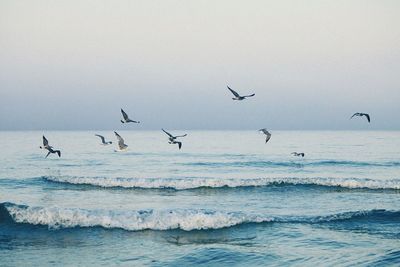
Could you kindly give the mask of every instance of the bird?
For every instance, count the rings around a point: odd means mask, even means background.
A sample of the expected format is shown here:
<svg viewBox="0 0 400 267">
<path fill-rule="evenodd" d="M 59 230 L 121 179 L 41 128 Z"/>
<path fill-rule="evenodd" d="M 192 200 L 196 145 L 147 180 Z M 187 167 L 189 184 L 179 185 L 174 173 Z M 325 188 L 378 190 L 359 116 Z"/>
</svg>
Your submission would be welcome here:
<svg viewBox="0 0 400 267">
<path fill-rule="evenodd" d="M 61 151 L 59 150 L 54 150 L 52 146 L 50 146 L 48 141 L 46 137 L 43 134 L 42 138 L 43 140 L 43 146 L 40 146 L 40 149 L 44 149 L 48 150 L 48 152 L 46 156 L 44 157 L 47 158 L 50 154 L 54 153 L 57 153 L 60 158 L 61 156 Z"/>
<path fill-rule="evenodd" d="M 121 121 L 123 123 L 129 123 L 131 122 L 136 123 L 140 123 L 140 121 L 135 121 L 130 119 L 125 111 L 121 108 L 121 112 L 123 116 L 123 119 L 119 121 Z"/>
<path fill-rule="evenodd" d="M 291 154 L 295 156 L 299 156 L 304 157 L 305 155 L 305 153 L 292 152 Z"/>
<path fill-rule="evenodd" d="M 354 113 L 350 118 L 351 120 L 354 116 L 358 116 L 360 117 L 365 116 L 370 124 L 370 115 L 366 113 L 362 113 L 356 112 L 358 113 Z"/>
<path fill-rule="evenodd" d="M 126 150 L 128 146 L 128 144 L 127 146 L 124 142 L 124 140 L 115 130 L 114 132 L 118 140 L 118 146 L 120 151 Z"/>
<path fill-rule="evenodd" d="M 240 96 L 242 95 L 240 95 L 235 91 L 228 86 L 227 87 L 232 93 L 235 97 L 231 99 L 235 100 L 239 100 L 240 101 L 246 99 L 246 98 L 255 96 L 255 94 L 254 93 L 250 95 Z"/>
<path fill-rule="evenodd" d="M 96 134 L 94 135 L 98 137 L 101 139 L 102 145 L 108 145 L 113 143 L 110 141 L 106 142 L 104 137 L 102 135 Z"/>
<path fill-rule="evenodd" d="M 163 129 L 161 130 L 168 135 L 169 144 L 178 144 L 178 148 L 181 149 L 182 145 L 182 142 L 175 140 L 180 137 L 184 137 L 188 135 L 186 134 L 182 135 L 174 136 L 168 132 Z"/>
<path fill-rule="evenodd" d="M 267 143 L 270 139 L 272 135 L 271 134 L 267 129 L 263 128 L 263 129 L 258 130 L 266 135 L 266 139 L 265 143 Z"/>
</svg>

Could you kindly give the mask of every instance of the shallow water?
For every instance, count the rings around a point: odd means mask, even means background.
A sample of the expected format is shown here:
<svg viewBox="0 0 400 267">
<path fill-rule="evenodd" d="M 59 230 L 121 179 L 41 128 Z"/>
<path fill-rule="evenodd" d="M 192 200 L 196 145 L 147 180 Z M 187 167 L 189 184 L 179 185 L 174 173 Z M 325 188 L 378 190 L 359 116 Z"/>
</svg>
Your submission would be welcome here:
<svg viewBox="0 0 400 267">
<path fill-rule="evenodd" d="M 250 131 L 188 131 L 181 151 L 174 145 L 168 145 L 166 136 L 160 131 L 120 131 L 130 149 L 125 152 L 114 152 L 115 145 L 101 146 L 94 132 L 65 132 L 45 132 L 52 146 L 62 149 L 62 158 L 52 155 L 44 159 L 46 153 L 38 148 L 41 144 L 41 132 L 0 132 L 1 147 L 0 162 L 0 255 L 3 265 L 22 265 L 27 262 L 37 265 L 127 265 L 179 266 L 190 265 L 287 265 L 400 265 L 400 132 L 334 131 L 274 131 L 269 143 L 265 144 L 263 134 Z M 113 132 L 96 132 L 115 142 Z M 293 157 L 290 153 L 295 151 L 307 153 L 304 158 Z"/>
</svg>

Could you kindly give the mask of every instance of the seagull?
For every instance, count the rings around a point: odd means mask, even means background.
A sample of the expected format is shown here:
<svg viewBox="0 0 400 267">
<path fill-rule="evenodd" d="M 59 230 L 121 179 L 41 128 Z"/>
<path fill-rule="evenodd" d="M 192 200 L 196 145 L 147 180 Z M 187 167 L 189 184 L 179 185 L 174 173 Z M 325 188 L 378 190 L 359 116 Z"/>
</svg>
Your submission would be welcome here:
<svg viewBox="0 0 400 267">
<path fill-rule="evenodd" d="M 169 136 L 168 138 L 169 140 L 169 144 L 178 144 L 179 149 L 181 149 L 182 145 L 182 142 L 175 140 L 180 137 L 184 137 L 188 135 L 186 134 L 182 135 L 174 136 L 168 132 L 163 129 L 161 130 Z"/>
<path fill-rule="evenodd" d="M 263 129 L 258 130 L 266 135 L 266 143 L 270 140 L 271 136 L 271 134 L 267 129 L 263 128 Z"/>
<path fill-rule="evenodd" d="M 106 142 L 104 137 L 98 134 L 95 134 L 95 136 L 99 137 L 101 139 L 102 143 L 102 145 L 108 145 L 113 143 L 110 141 Z"/>
<path fill-rule="evenodd" d="M 241 96 L 235 91 L 228 86 L 227 87 L 232 93 L 235 97 L 231 99 L 236 100 L 244 100 L 246 98 L 255 96 L 255 94 L 254 93 L 250 95 L 242 96 Z"/>
<path fill-rule="evenodd" d="M 365 113 L 357 113 L 359 112 L 355 113 L 352 115 L 350 119 L 351 119 L 355 116 L 361 116 L 359 117 L 365 116 L 370 124 L 370 118 L 369 114 Z"/>
<path fill-rule="evenodd" d="M 60 158 L 61 156 L 61 151 L 59 150 L 54 150 L 52 146 L 49 145 L 48 141 L 44 135 L 43 134 L 42 140 L 43 138 L 43 146 L 40 146 L 40 149 L 44 149 L 48 150 L 48 152 L 45 158 L 47 158 L 50 154 L 55 153 L 57 153 Z"/>
<path fill-rule="evenodd" d="M 140 123 L 140 121 L 135 121 L 130 119 L 127 114 L 128 113 L 124 112 L 124 111 L 121 107 L 121 112 L 123 116 L 123 120 L 120 121 L 123 123 L 127 123 L 131 122 L 136 123 Z"/>
<path fill-rule="evenodd" d="M 304 157 L 305 155 L 305 153 L 292 152 L 291 154 L 295 156 L 299 156 Z"/>
<path fill-rule="evenodd" d="M 128 146 L 128 145 L 125 144 L 123 139 L 118 133 L 114 131 L 115 134 L 118 140 L 118 146 L 120 151 L 126 150 Z"/>
</svg>

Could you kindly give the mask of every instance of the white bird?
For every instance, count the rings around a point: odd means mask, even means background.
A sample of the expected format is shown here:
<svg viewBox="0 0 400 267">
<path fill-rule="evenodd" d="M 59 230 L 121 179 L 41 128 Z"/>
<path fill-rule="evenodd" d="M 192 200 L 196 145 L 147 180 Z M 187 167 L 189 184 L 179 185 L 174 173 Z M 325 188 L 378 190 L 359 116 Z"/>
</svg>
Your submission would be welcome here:
<svg viewBox="0 0 400 267">
<path fill-rule="evenodd" d="M 108 145 L 113 143 L 110 141 L 106 142 L 104 137 L 98 134 L 95 134 L 95 136 L 99 137 L 101 139 L 102 145 Z"/>
<path fill-rule="evenodd" d="M 119 121 L 121 121 L 123 123 L 129 123 L 131 122 L 136 123 L 140 123 L 140 121 L 135 121 L 130 119 L 125 111 L 121 108 L 121 112 L 123 116 L 123 119 Z"/>
<path fill-rule="evenodd" d="M 271 134 L 267 129 L 263 128 L 263 129 L 258 130 L 266 135 L 266 139 L 265 143 L 267 143 L 270 139 L 272 135 Z"/>
<path fill-rule="evenodd" d="M 186 134 L 182 135 L 174 136 L 168 132 L 163 129 L 161 130 L 168 135 L 169 144 L 178 144 L 178 148 L 181 149 L 182 145 L 182 142 L 175 140 L 180 137 L 184 137 L 188 135 Z"/>
<path fill-rule="evenodd" d="M 358 113 L 354 113 L 351 117 L 350 119 L 351 119 L 355 116 L 359 116 L 360 117 L 365 116 L 370 124 L 370 118 L 369 114 L 365 113 L 361 113 L 357 112 Z"/>
<path fill-rule="evenodd" d="M 40 149 L 44 149 L 48 150 L 48 152 L 45 158 L 47 158 L 50 154 L 55 153 L 57 153 L 60 158 L 61 156 L 61 151 L 59 150 L 54 150 L 52 146 L 50 146 L 48 141 L 44 135 L 43 134 L 42 140 L 43 138 L 43 146 L 40 146 Z"/>
<path fill-rule="evenodd" d="M 255 94 L 254 93 L 250 95 L 240 96 L 242 95 L 240 95 L 235 91 L 228 86 L 227 87 L 235 97 L 231 99 L 236 100 L 244 100 L 246 98 L 255 96 Z"/>
<path fill-rule="evenodd" d="M 124 139 L 116 132 L 114 131 L 115 134 L 118 140 L 118 146 L 120 151 L 126 150 L 127 148 L 129 146 L 124 143 Z"/>
</svg>

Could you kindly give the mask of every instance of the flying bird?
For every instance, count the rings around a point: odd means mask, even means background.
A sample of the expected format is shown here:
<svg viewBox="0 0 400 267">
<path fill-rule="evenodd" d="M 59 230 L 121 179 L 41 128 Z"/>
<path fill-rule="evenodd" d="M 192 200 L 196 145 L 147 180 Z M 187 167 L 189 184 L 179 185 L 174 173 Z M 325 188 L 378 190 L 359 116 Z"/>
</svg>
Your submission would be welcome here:
<svg viewBox="0 0 400 267">
<path fill-rule="evenodd" d="M 102 145 L 108 145 L 113 143 L 110 141 L 108 141 L 106 142 L 104 137 L 102 135 L 96 134 L 94 135 L 98 137 L 101 139 Z"/>
<path fill-rule="evenodd" d="M 48 150 L 48 152 L 45 158 L 47 158 L 50 154 L 57 153 L 60 158 L 61 156 L 61 152 L 62 151 L 53 149 L 53 147 L 49 145 L 49 143 L 46 137 L 44 135 L 42 136 L 43 142 L 43 146 L 40 146 L 40 149 L 44 149 Z"/>
<path fill-rule="evenodd" d="M 161 130 L 168 135 L 169 144 L 178 144 L 178 148 L 181 149 L 182 145 L 182 142 L 175 140 L 178 138 L 187 136 L 187 134 L 182 135 L 174 136 L 168 132 L 163 129 Z"/>
<path fill-rule="evenodd" d="M 131 122 L 136 123 L 140 123 L 140 121 L 135 121 L 130 119 L 125 111 L 121 108 L 121 112 L 123 116 L 123 119 L 119 121 L 121 121 L 123 123 L 129 123 Z"/>
<path fill-rule="evenodd" d="M 127 148 L 129 146 L 124 143 L 124 139 L 116 132 L 114 131 L 115 134 L 118 140 L 118 146 L 120 151 L 126 150 Z"/>
<path fill-rule="evenodd" d="M 359 112 L 355 113 L 351 116 L 350 120 L 351 119 L 355 116 L 359 116 L 360 117 L 365 116 L 370 124 L 370 115 L 366 113 L 357 113 Z"/>
<path fill-rule="evenodd" d="M 265 143 L 267 143 L 270 139 L 272 135 L 271 134 L 267 129 L 263 128 L 263 129 L 258 130 L 266 135 L 266 139 Z"/>
<path fill-rule="evenodd" d="M 291 154 L 295 156 L 299 156 L 304 157 L 305 155 L 305 153 L 292 152 Z"/>
<path fill-rule="evenodd" d="M 228 90 L 232 91 L 231 92 L 235 97 L 231 99 L 236 100 L 244 100 L 246 98 L 255 96 L 255 94 L 254 93 L 250 95 L 240 96 L 242 95 L 240 95 L 235 91 L 228 86 L 227 85 Z"/>
</svg>

